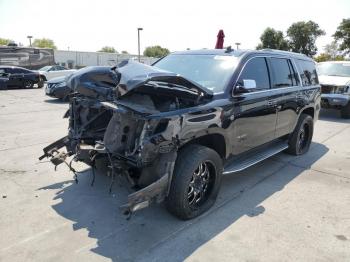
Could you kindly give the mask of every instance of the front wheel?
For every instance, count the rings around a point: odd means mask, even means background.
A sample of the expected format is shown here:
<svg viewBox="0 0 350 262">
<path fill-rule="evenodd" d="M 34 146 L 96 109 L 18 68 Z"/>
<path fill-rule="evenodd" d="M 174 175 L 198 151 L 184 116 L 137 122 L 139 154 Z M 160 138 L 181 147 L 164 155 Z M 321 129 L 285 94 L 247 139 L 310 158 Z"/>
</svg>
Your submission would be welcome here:
<svg viewBox="0 0 350 262">
<path fill-rule="evenodd" d="M 221 182 L 222 170 L 222 161 L 219 155 L 212 149 L 198 145 L 190 145 L 180 151 L 177 158 L 169 194 L 166 200 L 166 205 L 169 212 L 181 219 L 186 220 L 196 217 L 208 210 L 214 204 L 218 194 Z"/>
<path fill-rule="evenodd" d="M 305 114 L 301 114 L 299 120 L 295 129 L 291 135 L 289 139 L 289 148 L 285 151 L 288 153 L 294 155 L 301 155 L 307 152 L 308 151 L 312 140 L 313 132 L 313 118 L 309 115 Z"/>
<path fill-rule="evenodd" d="M 44 85 L 44 79 L 41 77 L 40 76 L 37 86 L 38 84 L 38 88 L 42 88 Z"/>
</svg>

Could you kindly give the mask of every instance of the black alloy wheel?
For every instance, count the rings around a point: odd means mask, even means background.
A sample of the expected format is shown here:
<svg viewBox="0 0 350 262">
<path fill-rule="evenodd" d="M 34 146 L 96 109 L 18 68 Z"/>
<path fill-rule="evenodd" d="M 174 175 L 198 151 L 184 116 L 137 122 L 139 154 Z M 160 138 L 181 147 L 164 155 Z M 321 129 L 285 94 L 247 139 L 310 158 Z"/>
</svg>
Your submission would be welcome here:
<svg viewBox="0 0 350 262">
<path fill-rule="evenodd" d="M 206 200 L 212 189 L 212 185 L 216 182 L 212 180 L 216 178 L 212 173 L 216 171 L 213 165 L 210 161 L 205 161 L 200 163 L 196 170 L 194 171 L 188 187 L 188 203 L 191 208 L 196 208 L 202 204 Z"/>
<path fill-rule="evenodd" d="M 27 89 L 33 88 L 33 84 L 34 85 L 32 81 L 30 80 L 24 80 L 23 85 L 24 88 Z"/>
<path fill-rule="evenodd" d="M 288 143 L 289 143 L 289 148 L 285 151 L 288 153 L 294 155 L 301 155 L 307 152 L 308 151 L 312 141 L 313 131 L 313 123 L 314 125 L 313 118 L 309 115 L 305 114 L 301 114 L 299 118 L 299 120 L 292 134 L 290 135 Z"/>
<path fill-rule="evenodd" d="M 207 147 L 199 145 L 193 144 L 187 146 L 179 151 L 176 161 L 170 188 L 169 194 L 166 200 L 166 204 L 168 211 L 180 219 L 185 220 L 194 218 L 200 215 L 212 207 L 216 200 L 220 187 L 223 167 L 222 166 L 223 162 L 217 152 Z"/>
</svg>

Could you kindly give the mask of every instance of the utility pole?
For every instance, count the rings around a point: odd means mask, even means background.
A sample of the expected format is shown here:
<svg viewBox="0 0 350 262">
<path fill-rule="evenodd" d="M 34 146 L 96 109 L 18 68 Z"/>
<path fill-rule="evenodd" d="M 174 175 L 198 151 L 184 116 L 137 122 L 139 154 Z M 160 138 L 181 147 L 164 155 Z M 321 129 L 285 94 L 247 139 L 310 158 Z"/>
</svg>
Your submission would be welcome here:
<svg viewBox="0 0 350 262">
<path fill-rule="evenodd" d="M 32 44 L 31 40 L 33 36 L 27 36 L 28 40 L 29 38 L 30 47 L 32 47 Z"/>
<path fill-rule="evenodd" d="M 144 30 L 142 29 L 144 28 L 137 28 L 138 34 L 138 60 L 140 63 L 140 31 Z"/>
</svg>

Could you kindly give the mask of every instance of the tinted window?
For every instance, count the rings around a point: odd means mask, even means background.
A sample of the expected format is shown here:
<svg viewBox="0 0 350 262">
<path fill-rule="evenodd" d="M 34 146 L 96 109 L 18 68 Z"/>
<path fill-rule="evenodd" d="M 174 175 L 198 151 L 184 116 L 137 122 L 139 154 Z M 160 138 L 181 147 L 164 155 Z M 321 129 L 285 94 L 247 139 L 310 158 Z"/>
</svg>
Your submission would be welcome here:
<svg viewBox="0 0 350 262">
<path fill-rule="evenodd" d="M 278 58 L 271 58 L 271 65 L 274 77 L 273 86 L 273 88 L 276 88 L 293 86 L 297 85 L 297 78 L 291 63 L 288 59 Z"/>
<path fill-rule="evenodd" d="M 243 80 L 255 80 L 257 88 L 258 89 L 268 89 L 270 88 L 270 84 L 269 75 L 265 58 L 260 57 L 258 58 L 254 58 L 249 61 L 245 66 L 241 74 L 237 83 L 238 85 L 243 86 Z"/>
<path fill-rule="evenodd" d="M 16 68 L 12 69 L 12 72 L 15 73 L 24 73 L 24 71 L 23 70 L 18 68 Z"/>
<path fill-rule="evenodd" d="M 301 60 L 297 60 L 300 74 L 303 86 L 306 86 L 315 85 L 319 83 L 317 74 L 314 62 L 310 61 Z"/>
<path fill-rule="evenodd" d="M 22 73 L 27 74 L 31 72 L 25 69 L 17 68 L 13 68 L 12 71 L 12 73 L 19 73 L 24 74 Z"/>
</svg>

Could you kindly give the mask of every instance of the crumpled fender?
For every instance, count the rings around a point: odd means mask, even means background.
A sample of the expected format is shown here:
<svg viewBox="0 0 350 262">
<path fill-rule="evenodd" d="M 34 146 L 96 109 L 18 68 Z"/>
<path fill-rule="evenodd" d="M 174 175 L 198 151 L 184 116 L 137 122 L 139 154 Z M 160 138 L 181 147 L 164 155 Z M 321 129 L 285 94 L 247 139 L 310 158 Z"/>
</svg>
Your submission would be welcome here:
<svg viewBox="0 0 350 262">
<path fill-rule="evenodd" d="M 161 160 L 163 164 L 160 173 L 164 175 L 151 184 L 144 188 L 140 190 L 129 195 L 127 204 L 120 207 L 123 213 L 127 215 L 146 207 L 153 203 L 159 203 L 163 201 L 168 195 L 172 179 L 173 172 L 177 155 L 176 151 L 168 153 L 161 155 Z"/>
</svg>

